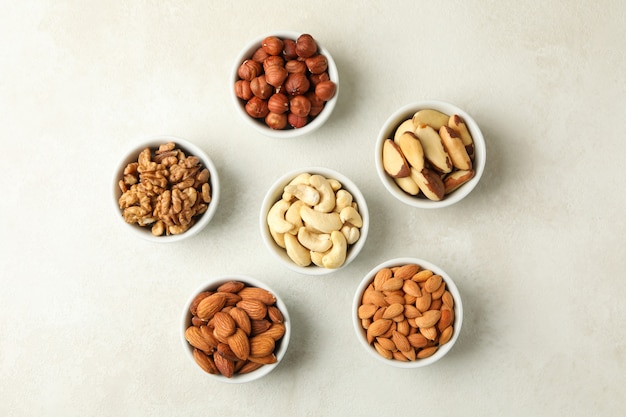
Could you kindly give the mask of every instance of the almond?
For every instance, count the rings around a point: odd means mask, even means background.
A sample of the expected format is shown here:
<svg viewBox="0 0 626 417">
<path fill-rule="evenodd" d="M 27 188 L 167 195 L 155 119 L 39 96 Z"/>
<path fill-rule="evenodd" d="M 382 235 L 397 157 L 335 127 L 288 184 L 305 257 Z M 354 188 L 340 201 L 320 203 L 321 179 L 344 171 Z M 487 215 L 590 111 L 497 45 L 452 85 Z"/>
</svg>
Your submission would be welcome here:
<svg viewBox="0 0 626 417">
<path fill-rule="evenodd" d="M 284 319 L 282 312 L 280 310 L 277 306 L 271 305 L 269 306 L 268 307 L 268 316 L 270 320 L 274 323 L 283 323 Z"/>
<path fill-rule="evenodd" d="M 427 328 L 432 327 L 438 322 L 441 317 L 441 310 L 429 310 L 425 311 L 421 317 L 416 317 L 415 322 L 419 328 Z"/>
<path fill-rule="evenodd" d="M 413 305 L 405 305 L 404 310 L 404 314 L 406 318 L 414 318 L 419 317 L 423 314 Z"/>
<path fill-rule="evenodd" d="M 221 311 L 216 313 L 213 318 L 214 334 L 219 340 L 226 340 L 230 336 L 235 333 L 237 327 L 236 323 L 231 315 L 227 313 Z"/>
<path fill-rule="evenodd" d="M 428 340 L 425 336 L 420 333 L 415 333 L 408 336 L 407 335 L 407 339 L 411 345 L 415 348 L 422 348 L 427 346 L 429 341 Z"/>
<path fill-rule="evenodd" d="M 270 292 L 262 288 L 254 287 L 245 287 L 237 293 L 243 300 L 257 300 L 263 303 L 268 306 L 275 304 L 276 300 L 275 296 Z"/>
<path fill-rule="evenodd" d="M 206 321 L 212 318 L 215 313 L 219 311 L 224 307 L 226 300 L 222 293 L 216 293 L 211 295 L 210 295 L 201 300 L 197 307 L 197 316 L 201 319 Z"/>
<path fill-rule="evenodd" d="M 259 334 L 262 335 L 268 336 L 272 338 L 276 341 L 280 340 L 284 335 L 286 331 L 286 326 L 282 323 L 273 323 L 267 330 Z"/>
<path fill-rule="evenodd" d="M 402 278 L 399 278 L 394 276 L 394 277 L 389 279 L 382 284 L 382 290 L 385 291 L 395 291 L 401 289 L 403 285 L 404 281 Z"/>
<path fill-rule="evenodd" d="M 441 300 L 441 298 L 446 290 L 446 286 L 445 282 L 442 282 L 438 288 L 434 291 L 432 292 L 432 296 L 433 300 Z"/>
<path fill-rule="evenodd" d="M 415 349 L 411 347 L 409 350 L 405 351 L 400 351 L 400 353 L 410 361 L 415 361 L 416 359 L 416 354 Z"/>
<path fill-rule="evenodd" d="M 249 357 L 249 361 L 256 363 L 265 365 L 270 364 L 276 363 L 277 361 L 276 355 L 272 353 L 266 356 L 259 357 L 253 356 Z"/>
<path fill-rule="evenodd" d="M 246 335 L 250 335 L 251 331 L 251 324 L 250 319 L 246 312 L 238 307 L 234 307 L 227 313 L 232 317 L 235 322 L 237 327 L 243 330 Z"/>
<path fill-rule="evenodd" d="M 405 318 L 401 321 L 397 322 L 396 326 L 396 330 L 407 337 L 410 333 L 411 328 L 406 318 Z"/>
<path fill-rule="evenodd" d="M 375 305 L 379 307 L 385 307 L 389 304 L 385 300 L 385 295 L 381 291 L 375 290 L 371 290 L 369 291 L 365 291 L 362 301 L 363 304 L 371 304 Z"/>
<path fill-rule="evenodd" d="M 243 299 L 237 303 L 236 306 L 244 310 L 252 320 L 259 320 L 264 319 L 267 313 L 267 305 L 264 303 L 256 299 Z"/>
<path fill-rule="evenodd" d="M 453 308 L 454 306 L 454 299 L 452 295 L 449 291 L 446 290 L 442 296 L 442 301 L 444 305 L 450 307 L 448 308 Z"/>
<path fill-rule="evenodd" d="M 209 353 L 213 351 L 212 347 L 203 336 L 199 328 L 194 326 L 191 326 L 186 329 L 185 334 L 185 338 L 193 347 L 203 351 Z"/>
<path fill-rule="evenodd" d="M 201 333 L 203 337 L 208 343 L 211 347 L 211 351 L 213 351 L 217 346 L 219 342 L 215 337 L 213 333 L 214 328 L 203 325 L 200 328 Z"/>
<path fill-rule="evenodd" d="M 422 335 L 429 340 L 434 341 L 437 337 L 437 331 L 435 327 L 419 327 L 419 330 Z"/>
<path fill-rule="evenodd" d="M 250 338 L 250 349 L 249 353 L 251 357 L 263 357 L 272 354 L 275 348 L 275 341 L 272 337 L 268 336 L 262 334 L 254 337 Z"/>
<path fill-rule="evenodd" d="M 226 358 L 224 356 L 217 354 L 219 355 L 214 355 L 214 362 L 216 367 L 220 373 L 224 376 L 228 378 L 232 378 L 234 371 L 234 361 Z"/>
<path fill-rule="evenodd" d="M 424 290 L 430 293 L 432 293 L 436 291 L 440 286 L 442 282 L 442 276 L 440 275 L 433 275 L 425 282 L 424 289 Z"/>
<path fill-rule="evenodd" d="M 423 294 L 422 293 L 418 283 L 410 279 L 408 279 L 404 281 L 403 286 L 402 288 L 405 293 L 411 295 L 415 297 L 419 297 Z"/>
<path fill-rule="evenodd" d="M 375 337 L 380 336 L 389 330 L 393 322 L 392 320 L 386 319 L 380 319 L 375 321 L 371 324 L 367 330 L 367 338 L 370 343 Z"/>
<path fill-rule="evenodd" d="M 453 324 L 454 318 L 454 312 L 450 309 L 445 307 L 440 310 L 441 312 L 441 317 L 438 323 L 437 322 L 437 327 L 440 332 L 442 331 L 452 324 Z"/>
<path fill-rule="evenodd" d="M 221 356 L 234 362 L 240 360 L 237 356 L 233 351 L 228 343 L 224 343 L 220 342 L 217 347 L 216 351 L 213 355 L 215 359 L 216 356 Z"/>
<path fill-rule="evenodd" d="M 194 347 L 193 354 L 194 359 L 199 366 L 206 372 L 210 374 L 218 374 L 219 372 L 212 358 L 207 355 L 200 350 Z"/>
<path fill-rule="evenodd" d="M 404 280 L 410 279 L 420 270 L 420 266 L 416 264 L 407 264 L 402 266 L 401 266 L 395 271 L 394 276 L 395 277 L 400 278 Z"/>
<path fill-rule="evenodd" d="M 397 331 L 392 332 L 392 337 L 391 339 L 399 351 L 407 351 L 411 349 L 411 345 L 408 340 L 406 336 Z"/>
<path fill-rule="evenodd" d="M 254 371 L 258 369 L 263 366 L 263 364 L 250 361 L 246 361 L 239 370 L 238 373 L 241 374 L 246 374 Z"/>
<path fill-rule="evenodd" d="M 392 351 L 386 349 L 379 344 L 380 343 L 375 342 L 374 345 L 375 350 L 382 356 L 387 359 L 393 359 L 394 357 Z"/>
<path fill-rule="evenodd" d="M 373 281 L 375 290 L 382 291 L 382 284 L 387 280 L 391 278 L 393 274 L 390 268 L 383 268 L 377 272 L 375 276 Z"/>
<path fill-rule="evenodd" d="M 421 297 L 417 297 L 415 301 L 415 305 L 418 310 L 423 313 L 427 311 L 429 309 L 432 299 L 431 294 L 425 291 L 424 290 Z"/>
<path fill-rule="evenodd" d="M 377 336 L 376 340 L 383 348 L 387 350 L 392 351 L 397 349 L 396 346 L 392 340 L 388 338 L 378 337 Z"/>
<path fill-rule="evenodd" d="M 397 304 L 395 303 L 403 304 L 404 306 L 405 302 L 404 293 L 401 291 L 395 291 L 385 296 L 385 301 L 388 305 Z"/>
<path fill-rule="evenodd" d="M 378 309 L 378 306 L 376 306 L 372 304 L 362 304 L 362 305 L 358 307 L 358 311 L 357 312 L 360 319 L 372 318 Z"/>
<path fill-rule="evenodd" d="M 197 308 L 200 302 L 201 301 L 205 298 L 212 294 L 210 291 L 203 291 L 196 295 L 192 301 L 190 305 L 190 311 L 192 315 L 192 316 L 196 316 L 197 312 Z"/>
<path fill-rule="evenodd" d="M 439 345 L 442 345 L 448 342 L 451 338 L 453 334 L 453 326 L 447 326 L 441 333 L 438 341 Z"/>
<path fill-rule="evenodd" d="M 239 291 L 243 288 L 244 288 L 245 284 L 242 282 L 233 280 L 225 283 L 221 285 L 217 288 L 217 292 L 237 293 Z"/>
<path fill-rule="evenodd" d="M 225 306 L 235 306 L 237 302 L 241 301 L 241 297 L 237 294 L 228 292 L 219 292 L 215 294 L 219 294 L 222 295 L 225 299 Z"/>
<path fill-rule="evenodd" d="M 433 346 L 431 347 L 427 347 L 422 349 L 417 353 L 416 357 L 419 359 L 423 359 L 431 356 L 437 351 L 438 347 L 437 346 Z"/>
<path fill-rule="evenodd" d="M 254 336 L 262 333 L 266 331 L 271 327 L 272 323 L 267 320 L 264 319 L 260 320 L 251 320 L 251 331 L 250 336 Z"/>
<path fill-rule="evenodd" d="M 404 305 L 403 304 L 395 303 L 397 304 L 393 304 L 386 308 L 385 312 L 383 314 L 382 318 L 387 319 L 391 319 L 403 313 L 404 309 Z"/>
<path fill-rule="evenodd" d="M 247 360 L 251 350 L 251 345 L 247 335 L 241 328 L 237 328 L 234 334 L 228 337 L 228 344 L 232 351 L 239 359 L 244 361 Z"/>
<path fill-rule="evenodd" d="M 423 269 L 417 273 L 412 277 L 412 280 L 418 282 L 418 283 L 427 281 L 430 277 L 434 275 L 432 271 L 427 269 Z"/>
</svg>

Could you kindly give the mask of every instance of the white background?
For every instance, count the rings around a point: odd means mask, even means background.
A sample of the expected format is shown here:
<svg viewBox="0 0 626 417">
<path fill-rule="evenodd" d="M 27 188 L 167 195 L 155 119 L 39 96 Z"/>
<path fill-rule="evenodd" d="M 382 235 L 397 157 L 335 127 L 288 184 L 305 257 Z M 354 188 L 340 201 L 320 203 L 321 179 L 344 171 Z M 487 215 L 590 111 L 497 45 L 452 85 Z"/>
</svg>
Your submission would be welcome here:
<svg viewBox="0 0 626 417">
<path fill-rule="evenodd" d="M 454 416 L 616 416 L 626 414 L 626 338 L 624 330 L 626 279 L 624 168 L 626 97 L 626 7 L 622 1 L 378 1 L 356 2 L 316 1 L 26 1 L 0 2 L 0 173 L 2 177 L 0 278 L 0 414 L 7 416 L 203 415 L 222 416 Z M 351 323 L 351 299 L 362 276 L 382 261 L 401 256 L 417 256 L 439 265 L 455 279 L 465 306 L 465 320 L 459 340 L 447 358 L 427 368 L 407 372 L 374 361 L 357 342 Z M 374 172 L 374 142 L 381 126 L 394 109 L 422 99 L 451 101 L 473 115 L 486 137 L 488 161 L 481 183 L 466 200 L 438 212 L 413 209 L 392 199 Z M 205 279 L 230 274 L 249 274 L 271 285 L 287 303 L 294 328 L 285 361 L 265 379 L 243 385 L 218 384 L 207 379 L 184 357 L 178 323 L 185 300 Z M 371 217 L 370 237 L 357 260 L 333 276 L 311 277 L 291 272 L 271 258 L 260 237 L 258 219 L 261 201 L 270 183 L 289 170 L 313 164 L 336 169 L 356 182 L 367 199 Z M 332 53 L 340 71 L 340 95 L 333 115 L 321 130 L 300 139 L 280 140 L 260 136 L 241 121 L 231 104 L 229 74 L 239 50 L 252 38 L 277 29 L 310 33 Z M 168 133 L 190 139 L 213 157 L 222 181 L 222 199 L 217 213 L 204 232 L 183 243 L 160 245 L 140 240 L 122 227 L 112 201 L 113 174 L 124 150 L 143 137 Z"/>
</svg>

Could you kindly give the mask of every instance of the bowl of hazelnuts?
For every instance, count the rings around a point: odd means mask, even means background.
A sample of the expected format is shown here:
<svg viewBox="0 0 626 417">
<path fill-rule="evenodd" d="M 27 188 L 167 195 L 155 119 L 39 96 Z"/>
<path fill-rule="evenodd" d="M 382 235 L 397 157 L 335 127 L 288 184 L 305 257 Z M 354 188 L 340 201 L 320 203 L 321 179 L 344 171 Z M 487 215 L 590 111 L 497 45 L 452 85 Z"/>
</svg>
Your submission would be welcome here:
<svg viewBox="0 0 626 417">
<path fill-rule="evenodd" d="M 233 98 L 237 110 L 248 124 L 261 133 L 269 137 L 286 138 L 300 136 L 318 129 L 330 116 L 336 104 L 338 93 L 338 70 L 330 53 L 309 34 L 285 31 L 281 31 L 261 36 L 251 41 L 239 54 L 233 67 L 231 77 Z"/>
</svg>

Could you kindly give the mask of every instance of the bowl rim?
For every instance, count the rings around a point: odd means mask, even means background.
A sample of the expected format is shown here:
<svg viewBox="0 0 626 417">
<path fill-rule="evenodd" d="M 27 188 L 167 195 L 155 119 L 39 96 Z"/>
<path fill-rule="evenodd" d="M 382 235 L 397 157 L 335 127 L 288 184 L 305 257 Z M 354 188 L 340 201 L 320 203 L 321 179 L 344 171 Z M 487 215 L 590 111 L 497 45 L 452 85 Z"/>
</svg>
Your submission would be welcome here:
<svg viewBox="0 0 626 417">
<path fill-rule="evenodd" d="M 171 243 L 180 241 L 196 235 L 204 229 L 215 215 L 220 201 L 220 185 L 219 174 L 215 164 L 205 151 L 187 139 L 171 135 L 152 135 L 135 140 L 125 149 L 114 170 L 112 198 L 116 215 L 123 226 L 133 234 L 145 240 L 160 243 Z M 203 165 L 210 171 L 211 199 L 207 209 L 189 230 L 179 235 L 157 236 L 152 235 L 150 228 L 126 223 L 122 217 L 118 202 L 122 193 L 118 184 L 124 169 L 128 163 L 136 161 L 140 152 L 147 147 L 155 148 L 164 143 L 173 142 L 187 154 L 199 157 Z"/>
<path fill-rule="evenodd" d="M 382 363 L 398 368 L 409 369 L 424 367 L 432 364 L 438 361 L 446 355 L 454 346 L 461 332 L 463 321 L 463 302 L 455 282 L 442 268 L 424 259 L 412 257 L 400 257 L 387 260 L 379 264 L 366 273 L 360 282 L 355 292 L 352 304 L 352 320 L 355 333 L 359 342 L 369 354 Z M 412 263 L 418 264 L 422 268 L 431 270 L 437 274 L 441 275 L 454 299 L 454 310 L 455 316 L 453 337 L 447 343 L 443 345 L 431 356 L 426 358 L 413 361 L 405 362 L 387 359 L 383 357 L 376 351 L 374 347 L 367 343 L 365 332 L 362 328 L 360 319 L 358 317 L 358 310 L 363 292 L 373 280 L 376 273 L 382 268 L 402 265 Z"/>
<path fill-rule="evenodd" d="M 472 192 L 479 182 L 484 172 L 486 160 L 486 146 L 483 133 L 473 117 L 461 108 L 449 102 L 440 100 L 422 100 L 406 104 L 395 111 L 387 118 L 377 136 L 375 150 L 375 163 L 378 176 L 388 192 L 401 202 L 413 207 L 425 209 L 431 209 L 448 207 L 460 201 Z M 472 136 L 475 146 L 474 177 L 440 201 L 434 201 L 423 198 L 412 196 L 403 191 L 384 170 L 382 163 L 382 148 L 385 139 L 393 137 L 392 129 L 421 109 L 433 109 L 449 114 L 458 114 L 463 118 Z"/>
<path fill-rule="evenodd" d="M 260 45 L 263 39 L 268 36 L 276 36 L 282 39 L 287 38 L 297 39 L 300 35 L 308 33 L 288 30 L 275 30 L 262 35 L 257 36 L 248 41 L 238 54 L 231 69 L 230 77 L 230 96 L 237 112 L 247 125 L 251 126 L 253 129 L 262 134 L 269 137 L 282 139 L 293 138 L 305 135 L 314 131 L 321 127 L 330 117 L 337 103 L 340 87 L 338 70 L 334 59 L 329 51 L 314 37 L 317 44 L 319 53 L 326 56 L 328 63 L 328 71 L 331 81 L 335 82 L 336 88 L 335 95 L 326 103 L 322 112 L 306 125 L 301 128 L 294 129 L 278 130 L 272 129 L 265 125 L 260 121 L 251 117 L 246 113 L 245 109 L 240 100 L 236 95 L 234 89 L 235 82 L 239 79 L 237 71 L 242 62 L 246 59 L 250 58 L 252 54 Z"/>
<path fill-rule="evenodd" d="M 310 166 L 292 170 L 282 175 L 272 182 L 262 201 L 259 218 L 260 232 L 266 247 L 273 257 L 289 269 L 300 274 L 318 276 L 331 274 L 348 266 L 359 254 L 365 244 L 368 235 L 370 218 L 367 204 L 365 198 L 356 184 L 343 174 L 331 168 L 316 166 Z M 360 229 L 360 236 L 358 241 L 349 247 L 345 262 L 339 268 L 333 269 L 325 268 L 314 265 L 303 267 L 297 265 L 289 258 L 284 249 L 279 247 L 274 241 L 268 229 L 266 218 L 268 211 L 282 193 L 282 188 L 297 176 L 303 173 L 317 174 L 337 180 L 342 184 L 342 189 L 345 189 L 351 193 L 354 201 L 358 204 L 359 213 L 363 220 L 363 225 Z"/>
<path fill-rule="evenodd" d="M 226 275 L 222 275 L 207 279 L 192 292 L 188 297 L 181 314 L 181 342 L 186 356 L 191 362 L 193 367 L 198 370 L 201 374 L 214 380 L 226 383 L 237 384 L 249 382 L 257 380 L 267 375 L 275 369 L 282 361 L 288 349 L 291 335 L 291 323 L 288 309 L 282 298 L 272 287 L 256 278 L 243 274 L 230 274 Z M 219 285 L 233 280 L 237 280 L 256 287 L 265 289 L 271 292 L 276 298 L 276 305 L 280 310 L 283 316 L 283 322 L 285 325 L 285 333 L 275 353 L 277 359 L 276 363 L 265 365 L 256 370 L 246 374 L 234 374 L 230 379 L 222 375 L 210 374 L 204 371 L 196 362 L 193 356 L 193 348 L 187 341 L 184 335 L 186 330 L 191 324 L 191 314 L 189 310 L 191 304 L 193 300 L 199 293 L 207 290 L 216 289 Z"/>
</svg>

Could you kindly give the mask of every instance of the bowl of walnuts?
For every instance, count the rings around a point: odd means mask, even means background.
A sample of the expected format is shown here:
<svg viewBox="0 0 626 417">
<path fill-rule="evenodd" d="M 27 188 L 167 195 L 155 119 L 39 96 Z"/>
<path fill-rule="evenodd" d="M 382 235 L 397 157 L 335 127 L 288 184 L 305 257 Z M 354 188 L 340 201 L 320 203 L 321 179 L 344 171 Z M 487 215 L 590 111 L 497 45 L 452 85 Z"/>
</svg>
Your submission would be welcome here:
<svg viewBox="0 0 626 417">
<path fill-rule="evenodd" d="M 334 109 L 338 95 L 338 70 L 331 55 L 311 34 L 286 31 L 281 31 L 268 34 L 255 38 L 246 45 L 237 57 L 231 73 L 232 95 L 236 109 L 245 122 L 264 135 L 279 138 L 290 138 L 303 135 L 317 129 L 327 121 Z"/>
<path fill-rule="evenodd" d="M 162 243 L 176 242 L 195 235 L 205 228 L 216 212 L 220 194 L 218 174 L 214 163 L 202 149 L 188 140 L 172 136 L 156 136 L 142 140 L 135 144 L 125 153 L 116 170 L 113 183 L 113 199 L 118 216 L 131 232 L 146 240 Z"/>
</svg>

